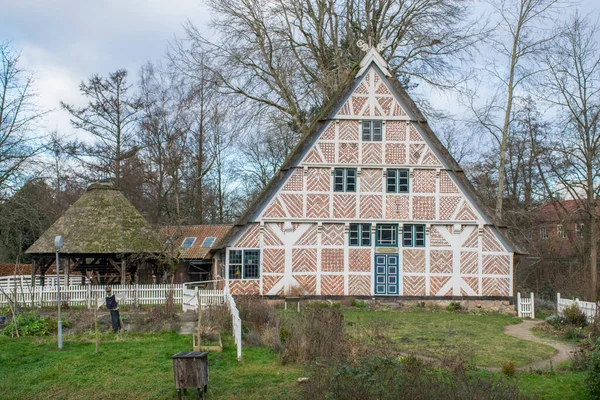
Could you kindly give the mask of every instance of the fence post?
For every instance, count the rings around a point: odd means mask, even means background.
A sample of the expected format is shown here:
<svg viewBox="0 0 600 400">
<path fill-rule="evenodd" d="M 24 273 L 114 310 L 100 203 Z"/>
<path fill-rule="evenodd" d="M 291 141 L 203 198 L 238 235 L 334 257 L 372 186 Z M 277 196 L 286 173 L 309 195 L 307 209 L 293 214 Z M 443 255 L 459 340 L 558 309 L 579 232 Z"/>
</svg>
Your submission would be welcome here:
<svg viewBox="0 0 600 400">
<path fill-rule="evenodd" d="M 517 305 L 518 317 L 521 318 L 522 316 L 521 303 L 521 299 L 520 292 L 517 292 Z"/>
<path fill-rule="evenodd" d="M 138 308 L 139 308 L 139 285 L 137 282 L 135 285 L 135 307 Z"/>
<path fill-rule="evenodd" d="M 531 297 L 531 318 L 534 319 L 535 319 L 535 315 L 534 298 L 534 294 L 532 291 L 530 295 Z"/>
<path fill-rule="evenodd" d="M 43 305 L 43 290 L 44 286 L 40 285 L 41 286 L 37 286 L 39 292 L 38 295 L 39 302 L 38 306 L 40 309 Z"/>
<path fill-rule="evenodd" d="M 90 309 L 91 307 L 91 286 L 92 285 L 88 284 L 86 286 L 86 294 L 87 308 Z"/>
<path fill-rule="evenodd" d="M 560 308 L 559 309 L 560 299 L 561 297 L 559 292 L 557 292 L 556 299 L 556 314 L 557 318 L 559 316 L 559 312 Z"/>
</svg>

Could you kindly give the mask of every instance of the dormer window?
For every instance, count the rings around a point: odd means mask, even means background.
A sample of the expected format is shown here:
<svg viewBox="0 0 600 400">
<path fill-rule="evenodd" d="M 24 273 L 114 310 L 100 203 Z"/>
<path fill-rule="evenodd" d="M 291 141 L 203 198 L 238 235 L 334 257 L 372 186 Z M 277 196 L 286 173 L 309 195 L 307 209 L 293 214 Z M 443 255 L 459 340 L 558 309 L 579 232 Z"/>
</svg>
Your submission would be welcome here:
<svg viewBox="0 0 600 400">
<path fill-rule="evenodd" d="M 203 242 L 201 246 L 201 247 L 206 248 L 210 248 L 214 244 L 216 237 L 206 237 Z"/>
<path fill-rule="evenodd" d="M 191 248 L 194 244 L 196 240 L 196 237 L 186 237 L 182 243 L 181 246 L 181 248 Z"/>
<path fill-rule="evenodd" d="M 362 121 L 362 141 L 382 141 L 382 121 Z"/>
</svg>

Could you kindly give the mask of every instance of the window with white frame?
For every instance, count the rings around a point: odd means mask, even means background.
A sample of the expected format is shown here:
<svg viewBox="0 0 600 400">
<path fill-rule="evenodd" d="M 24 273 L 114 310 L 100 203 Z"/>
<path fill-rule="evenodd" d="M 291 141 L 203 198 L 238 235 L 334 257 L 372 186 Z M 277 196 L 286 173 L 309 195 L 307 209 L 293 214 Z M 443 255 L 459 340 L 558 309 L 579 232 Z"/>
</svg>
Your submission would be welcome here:
<svg viewBox="0 0 600 400">
<path fill-rule="evenodd" d="M 201 246 L 201 247 L 206 248 L 211 248 L 214 243 L 216 239 L 216 237 L 206 237 L 203 242 Z"/>
<path fill-rule="evenodd" d="M 541 239 L 548 239 L 548 231 L 546 226 L 542 226 L 541 228 L 540 226 L 540 235 Z"/>
<path fill-rule="evenodd" d="M 558 224 L 557 227 L 557 236 L 560 238 L 565 238 L 566 236 L 566 235 L 563 224 Z"/>
<path fill-rule="evenodd" d="M 398 225 L 392 224 L 378 224 L 376 228 L 376 246 L 397 246 L 397 239 Z"/>
<path fill-rule="evenodd" d="M 386 185 L 386 189 L 388 193 L 409 193 L 409 169 L 387 169 Z"/>
<path fill-rule="evenodd" d="M 575 230 L 577 238 L 578 238 L 582 239 L 584 236 L 584 231 L 585 225 L 583 224 L 575 224 Z"/>
<path fill-rule="evenodd" d="M 362 141 L 382 141 L 382 121 L 362 121 Z"/>
<path fill-rule="evenodd" d="M 229 250 L 229 279 L 260 279 L 260 250 L 247 250 Z"/>
<path fill-rule="evenodd" d="M 195 237 L 186 237 L 183 241 L 181 245 L 181 248 L 191 248 L 194 244 L 197 238 Z"/>
<path fill-rule="evenodd" d="M 425 247 L 425 225 L 419 224 L 414 225 L 410 224 L 408 225 L 404 225 L 402 233 L 403 241 L 403 247 Z"/>
<path fill-rule="evenodd" d="M 352 168 L 335 168 L 334 171 L 334 192 L 356 192 L 356 184 L 357 170 Z"/>
<path fill-rule="evenodd" d="M 370 234 L 371 224 L 350 224 L 349 229 L 349 242 L 350 246 L 371 246 L 371 232 Z"/>
</svg>

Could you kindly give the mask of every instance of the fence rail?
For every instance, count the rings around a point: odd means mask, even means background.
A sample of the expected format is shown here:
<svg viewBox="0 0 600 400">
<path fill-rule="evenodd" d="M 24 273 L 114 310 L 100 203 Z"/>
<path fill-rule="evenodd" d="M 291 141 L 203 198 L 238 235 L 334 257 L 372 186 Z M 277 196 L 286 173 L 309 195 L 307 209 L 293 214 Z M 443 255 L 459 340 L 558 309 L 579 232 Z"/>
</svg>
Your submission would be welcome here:
<svg viewBox="0 0 600 400">
<path fill-rule="evenodd" d="M 560 293 L 557 293 L 557 315 L 564 316 L 564 310 L 576 304 L 581 311 L 586 315 L 588 322 L 593 322 L 598 314 L 599 303 L 580 301 L 578 298 L 572 299 L 561 298 Z"/>
<path fill-rule="evenodd" d="M 534 292 L 530 292 L 530 298 L 522 297 L 519 291 L 517 294 L 517 307 L 518 317 L 523 318 L 530 318 L 534 319 L 535 317 Z"/>
<path fill-rule="evenodd" d="M 183 304 L 183 285 L 156 284 L 148 285 L 112 285 L 111 287 L 120 304 L 125 305 L 148 305 L 165 304 L 170 291 L 172 291 L 175 304 Z M 9 298 L 16 302 L 19 307 L 43 307 L 56 305 L 57 297 L 56 286 L 19 286 L 0 290 L 0 306 L 8 306 Z M 61 302 L 70 306 L 84 306 L 91 308 L 97 300 L 101 304 L 105 295 L 105 285 L 61 285 L 60 289 L 61 295 Z"/>
<path fill-rule="evenodd" d="M 238 310 L 234 298 L 230 293 L 226 293 L 225 297 L 227 305 L 232 315 L 233 334 L 235 342 L 237 346 L 237 356 L 238 362 L 242 357 L 242 325 Z"/>
</svg>

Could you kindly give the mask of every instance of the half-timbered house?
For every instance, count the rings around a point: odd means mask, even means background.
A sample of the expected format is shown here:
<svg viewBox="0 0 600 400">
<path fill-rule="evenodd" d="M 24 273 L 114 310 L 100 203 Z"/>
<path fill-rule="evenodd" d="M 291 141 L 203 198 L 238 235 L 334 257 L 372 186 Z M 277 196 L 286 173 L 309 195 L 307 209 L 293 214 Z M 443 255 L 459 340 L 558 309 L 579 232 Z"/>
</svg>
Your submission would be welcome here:
<svg viewBox="0 0 600 400">
<path fill-rule="evenodd" d="M 390 71 L 376 48 L 370 48 L 338 96 L 323 113 L 317 124 L 300 142 L 262 194 L 220 244 L 221 274 L 232 294 L 284 295 L 291 293 L 319 296 L 391 296 L 446 297 L 451 296 L 505 298 L 513 294 L 513 257 L 515 250 L 503 228 L 481 204 L 461 169 L 431 130 L 422 114 Z"/>
</svg>

